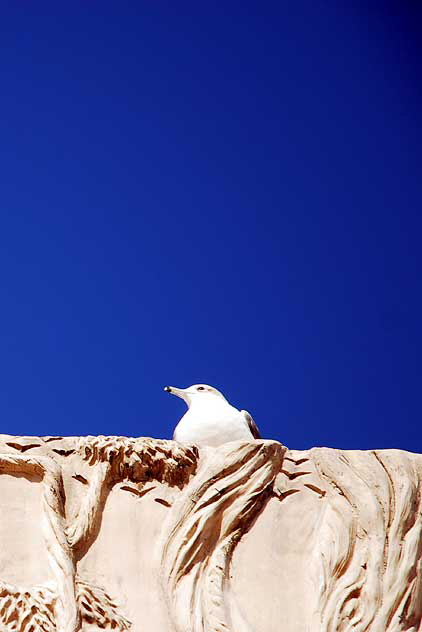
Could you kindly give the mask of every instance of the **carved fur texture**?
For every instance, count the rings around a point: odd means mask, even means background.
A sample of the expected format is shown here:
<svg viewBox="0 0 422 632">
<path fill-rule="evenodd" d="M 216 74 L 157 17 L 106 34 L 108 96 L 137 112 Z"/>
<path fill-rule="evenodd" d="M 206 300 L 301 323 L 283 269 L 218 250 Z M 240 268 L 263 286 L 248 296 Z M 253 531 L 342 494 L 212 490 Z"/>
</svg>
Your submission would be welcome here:
<svg viewBox="0 0 422 632">
<path fill-rule="evenodd" d="M 137 482 L 148 481 L 152 480 L 181 488 L 186 484 L 190 477 L 196 470 L 198 458 L 198 449 L 194 446 L 185 446 L 172 441 L 158 440 L 146 438 L 133 439 L 125 437 L 89 436 L 80 438 L 78 448 L 80 454 L 91 465 L 102 462 L 109 464 L 113 471 L 113 475 L 119 480 L 127 479 Z"/>
<path fill-rule="evenodd" d="M 53 591 L 45 587 L 28 589 L 24 590 L 1 581 L 0 586 L 0 623 L 2 632 L 56 632 L 57 626 L 54 607 L 58 596 Z M 82 623 L 93 625 L 101 629 L 112 629 L 117 632 L 129 630 L 131 626 L 131 622 L 121 614 L 116 604 L 104 589 L 77 578 L 76 583 L 77 602 L 81 616 Z"/>
</svg>

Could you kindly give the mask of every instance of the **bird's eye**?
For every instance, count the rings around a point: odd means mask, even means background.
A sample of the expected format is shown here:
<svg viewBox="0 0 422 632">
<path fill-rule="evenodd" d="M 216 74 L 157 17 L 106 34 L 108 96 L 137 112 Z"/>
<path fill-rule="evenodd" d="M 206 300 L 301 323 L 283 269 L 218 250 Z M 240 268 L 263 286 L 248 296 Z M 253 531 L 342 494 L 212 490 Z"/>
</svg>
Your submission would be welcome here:
<svg viewBox="0 0 422 632">
<path fill-rule="evenodd" d="M 206 390 L 205 387 L 201 386 L 199 387 L 197 387 L 198 392 L 199 391 L 203 391 Z"/>
</svg>

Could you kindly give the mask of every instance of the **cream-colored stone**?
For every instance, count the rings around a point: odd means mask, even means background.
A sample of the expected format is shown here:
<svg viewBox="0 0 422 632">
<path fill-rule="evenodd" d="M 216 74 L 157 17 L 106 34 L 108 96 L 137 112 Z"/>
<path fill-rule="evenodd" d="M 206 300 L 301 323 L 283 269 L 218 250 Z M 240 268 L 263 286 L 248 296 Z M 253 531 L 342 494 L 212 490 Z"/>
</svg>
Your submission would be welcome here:
<svg viewBox="0 0 422 632">
<path fill-rule="evenodd" d="M 231 442 L 215 448 L 202 448 L 146 438 L 102 437 L 13 437 L 0 434 L 0 493 L 2 513 L 0 524 L 0 632 L 97 632 L 104 630 L 144 632 L 422 632 L 422 455 L 395 450 L 364 452 L 317 448 L 304 452 L 290 451 L 275 441 Z"/>
</svg>

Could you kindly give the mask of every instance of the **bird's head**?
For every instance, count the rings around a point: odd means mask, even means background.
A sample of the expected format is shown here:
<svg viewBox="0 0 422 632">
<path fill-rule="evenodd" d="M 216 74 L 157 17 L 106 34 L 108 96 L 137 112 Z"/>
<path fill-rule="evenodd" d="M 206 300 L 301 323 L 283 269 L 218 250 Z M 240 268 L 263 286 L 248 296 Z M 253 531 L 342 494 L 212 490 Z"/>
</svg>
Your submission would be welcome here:
<svg viewBox="0 0 422 632">
<path fill-rule="evenodd" d="M 177 396 L 184 400 L 189 407 L 194 403 L 209 403 L 217 398 L 226 402 L 224 395 L 214 387 L 204 384 L 196 384 L 184 389 L 168 386 L 164 387 L 164 391 Z"/>
</svg>

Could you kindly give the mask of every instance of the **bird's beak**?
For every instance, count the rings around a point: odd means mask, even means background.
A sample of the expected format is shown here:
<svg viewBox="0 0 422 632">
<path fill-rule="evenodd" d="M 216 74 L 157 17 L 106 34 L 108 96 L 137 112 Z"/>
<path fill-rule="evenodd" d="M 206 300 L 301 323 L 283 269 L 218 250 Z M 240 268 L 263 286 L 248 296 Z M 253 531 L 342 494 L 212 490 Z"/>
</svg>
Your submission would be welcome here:
<svg viewBox="0 0 422 632">
<path fill-rule="evenodd" d="M 169 386 L 164 386 L 164 391 L 172 394 L 179 397 L 184 400 L 186 401 L 187 395 L 187 394 L 185 389 L 180 389 L 175 387 Z"/>
</svg>

